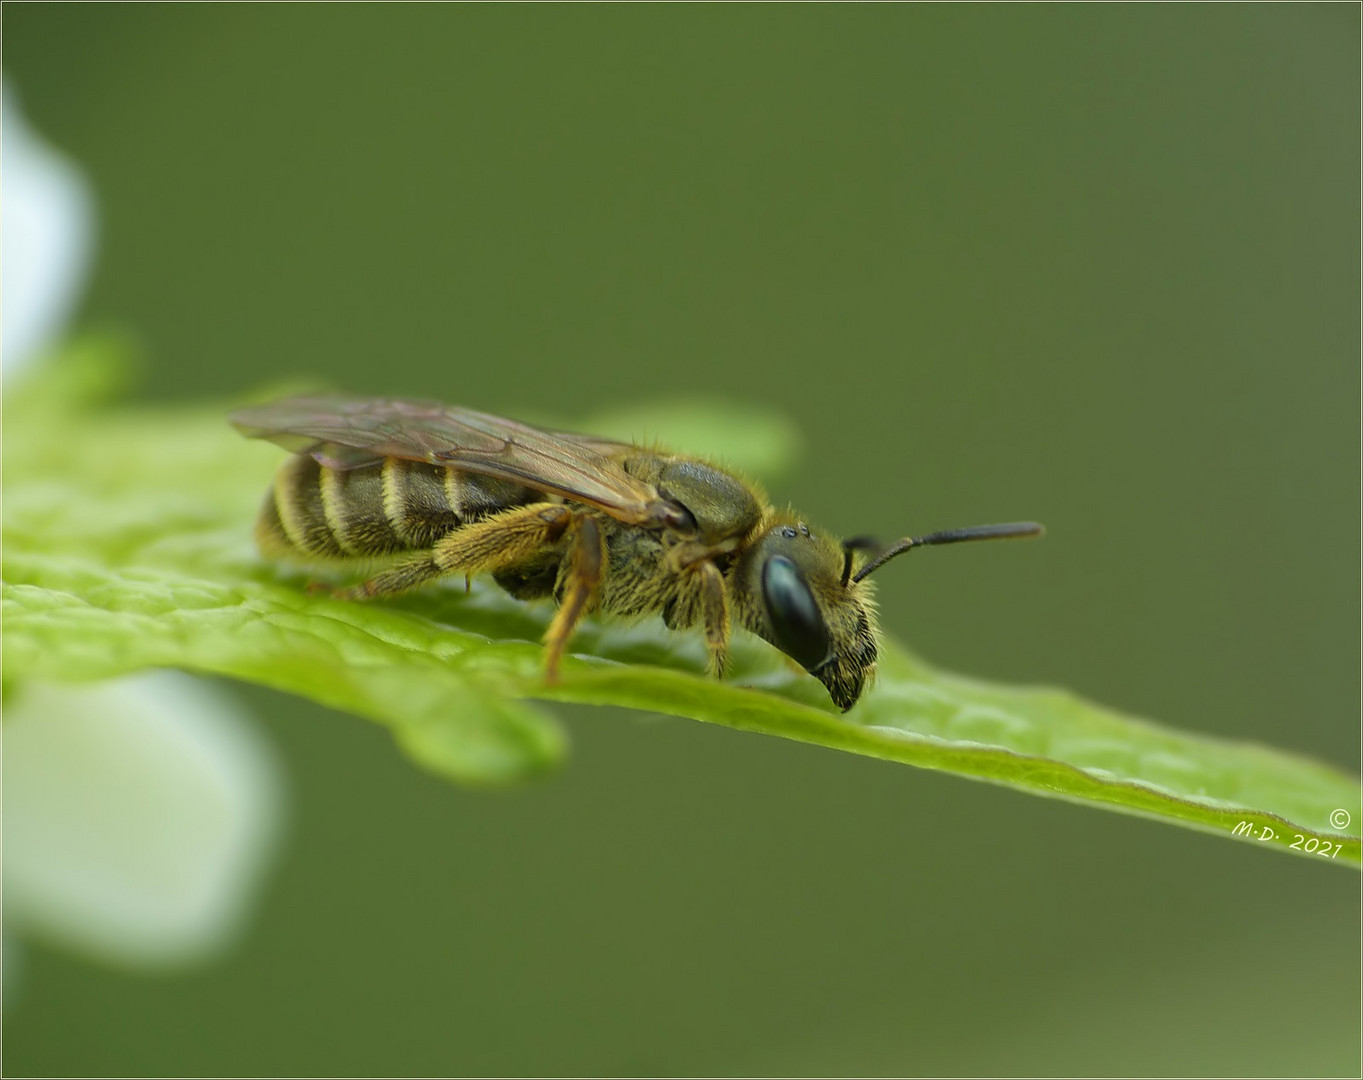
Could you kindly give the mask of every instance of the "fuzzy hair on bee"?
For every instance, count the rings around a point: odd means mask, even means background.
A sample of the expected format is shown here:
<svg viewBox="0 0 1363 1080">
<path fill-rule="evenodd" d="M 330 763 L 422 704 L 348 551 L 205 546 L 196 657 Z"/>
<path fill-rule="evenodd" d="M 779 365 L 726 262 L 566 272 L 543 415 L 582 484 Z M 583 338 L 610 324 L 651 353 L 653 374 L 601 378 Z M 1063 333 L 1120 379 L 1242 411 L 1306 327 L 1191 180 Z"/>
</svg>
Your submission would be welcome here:
<svg viewBox="0 0 1363 1080">
<path fill-rule="evenodd" d="M 509 594 L 521 600 L 552 599 L 558 609 L 545 635 L 547 678 L 557 680 L 561 658 L 577 624 L 588 612 L 628 621 L 658 613 L 669 628 L 703 630 L 712 675 L 724 676 L 734 624 L 770 643 L 824 684 L 833 702 L 846 712 L 875 677 L 879 641 L 869 573 L 915 546 L 1038 535 L 1042 526 L 1029 522 L 984 526 L 905 538 L 883 550 L 863 537 L 844 541 L 811 527 L 795 511 L 774 509 L 760 486 L 708 460 L 656 447 L 542 429 L 495 416 L 433 402 L 323 395 L 291 398 L 233 413 L 230 421 L 246 436 L 269 439 L 292 452 L 277 472 L 256 524 L 257 542 L 265 555 L 341 561 L 386 558 L 390 564 L 359 585 L 334 591 L 343 598 L 361 600 L 398 593 L 446 576 L 488 574 Z"/>
</svg>

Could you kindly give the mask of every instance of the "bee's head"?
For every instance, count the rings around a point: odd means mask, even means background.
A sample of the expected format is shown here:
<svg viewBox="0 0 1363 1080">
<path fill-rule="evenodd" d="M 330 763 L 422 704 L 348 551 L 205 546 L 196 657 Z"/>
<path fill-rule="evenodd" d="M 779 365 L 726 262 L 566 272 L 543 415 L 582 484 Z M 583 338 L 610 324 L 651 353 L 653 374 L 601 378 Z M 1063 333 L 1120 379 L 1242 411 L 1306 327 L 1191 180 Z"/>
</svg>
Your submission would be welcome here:
<svg viewBox="0 0 1363 1080">
<path fill-rule="evenodd" d="M 736 605 L 738 618 L 745 626 L 791 657 L 826 686 L 833 701 L 844 711 L 852 707 L 875 672 L 877 649 L 870 586 L 851 581 L 844 573 L 845 550 L 833 539 L 811 531 L 804 523 L 793 520 L 777 520 L 747 552 L 735 570 L 743 602 Z"/>
<path fill-rule="evenodd" d="M 972 540 L 1023 537 L 1041 534 L 1042 526 L 1029 522 L 958 529 L 900 540 L 853 572 L 856 551 L 879 547 L 872 541 L 860 538 L 839 542 L 812 532 L 804 523 L 781 517 L 748 550 L 735 568 L 738 618 L 745 626 L 794 659 L 826 686 L 832 699 L 844 712 L 852 707 L 875 674 L 878 651 L 873 598 L 867 576 L 893 558 L 915 547 Z"/>
</svg>

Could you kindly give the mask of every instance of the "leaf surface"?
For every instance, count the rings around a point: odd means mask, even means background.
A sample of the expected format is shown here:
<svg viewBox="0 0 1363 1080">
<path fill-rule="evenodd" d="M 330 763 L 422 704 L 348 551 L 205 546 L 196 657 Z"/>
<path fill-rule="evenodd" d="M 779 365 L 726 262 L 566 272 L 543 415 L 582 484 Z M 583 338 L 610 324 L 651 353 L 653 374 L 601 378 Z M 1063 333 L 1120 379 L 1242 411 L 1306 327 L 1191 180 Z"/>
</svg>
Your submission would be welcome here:
<svg viewBox="0 0 1363 1080">
<path fill-rule="evenodd" d="M 10 394 L 6 409 L 3 603 L 6 693 L 20 692 L 28 680 L 80 681 L 162 666 L 238 678 L 284 690 L 389 725 L 400 748 L 424 767 L 460 782 L 487 784 L 522 779 L 557 764 L 566 749 L 562 730 L 534 699 L 621 706 L 666 713 L 994 782 L 1029 792 L 1146 816 L 1344 865 L 1360 863 L 1358 780 L 1329 766 L 1267 747 L 1184 733 L 1120 714 L 1059 690 L 1004 686 L 938 671 L 891 640 L 883 642 L 880 680 L 850 714 L 838 714 L 821 686 L 764 643 L 740 631 L 733 642 L 733 677 L 721 684 L 704 676 L 705 649 L 698 635 L 668 632 L 658 618 L 632 627 L 587 619 L 556 687 L 544 684 L 540 640 L 551 614 L 546 606 L 517 603 L 489 584 L 449 583 L 380 603 L 358 605 L 306 590 L 315 572 L 266 564 L 253 549 L 250 527 L 281 452 L 237 436 L 224 422 L 228 407 L 164 409 L 101 407 L 93 402 L 114 379 L 103 345 L 88 342 Z M 791 457 L 794 436 L 781 421 L 736 407 L 674 405 L 574 423 L 552 418 L 569 429 L 665 441 L 761 475 Z"/>
</svg>

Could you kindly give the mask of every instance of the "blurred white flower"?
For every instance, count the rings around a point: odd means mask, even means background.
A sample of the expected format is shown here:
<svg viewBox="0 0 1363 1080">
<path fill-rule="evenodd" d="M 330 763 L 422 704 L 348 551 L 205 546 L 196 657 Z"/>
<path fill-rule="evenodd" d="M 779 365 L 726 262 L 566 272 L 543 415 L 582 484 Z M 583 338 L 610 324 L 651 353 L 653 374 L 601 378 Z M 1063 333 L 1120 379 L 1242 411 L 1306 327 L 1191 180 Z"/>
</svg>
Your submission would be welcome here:
<svg viewBox="0 0 1363 1080">
<path fill-rule="evenodd" d="M 154 672 L 80 686 L 19 684 L 7 688 L 3 734 L 4 921 L 6 938 L 32 936 L 127 967 L 158 967 L 201 960 L 226 946 L 251 910 L 279 830 L 283 786 L 273 751 L 235 701 L 209 684 L 177 672 Z M 74 308 L 89 267 L 94 213 L 88 187 L 75 168 L 30 133 L 6 85 L 3 106 L 3 207 L 3 368 L 9 375 L 50 346 Z M 14 948 L 6 948 L 6 985 L 12 991 Z"/>
<path fill-rule="evenodd" d="M 209 954 L 229 942 L 254 896 L 280 813 L 280 783 L 273 755 L 229 699 L 182 672 L 158 671 L 82 686 L 25 685 L 7 706 L 4 727 L 4 897 L 6 922 L 15 929 L 119 963 L 142 965 L 181 963 Z"/>
<path fill-rule="evenodd" d="M 4 369 L 11 375 L 49 343 L 69 319 L 89 272 L 93 245 L 94 212 L 88 186 L 75 168 L 33 134 L 21 115 L 12 86 L 3 86 L 3 168 L 2 177 L 3 219 L 2 310 L 0 314 Z"/>
</svg>

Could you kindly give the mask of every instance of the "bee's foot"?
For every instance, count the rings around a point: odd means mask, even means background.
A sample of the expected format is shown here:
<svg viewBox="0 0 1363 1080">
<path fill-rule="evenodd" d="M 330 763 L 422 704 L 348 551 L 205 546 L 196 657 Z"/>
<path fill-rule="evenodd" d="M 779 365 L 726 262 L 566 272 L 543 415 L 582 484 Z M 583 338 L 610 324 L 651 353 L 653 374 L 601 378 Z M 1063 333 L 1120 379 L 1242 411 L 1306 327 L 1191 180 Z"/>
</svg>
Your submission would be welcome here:
<svg viewBox="0 0 1363 1080">
<path fill-rule="evenodd" d="M 328 595 L 336 599 L 352 601 L 369 599 L 372 595 L 366 584 L 347 587 L 335 586 L 325 582 L 309 582 L 306 592 L 310 595 Z"/>
</svg>

